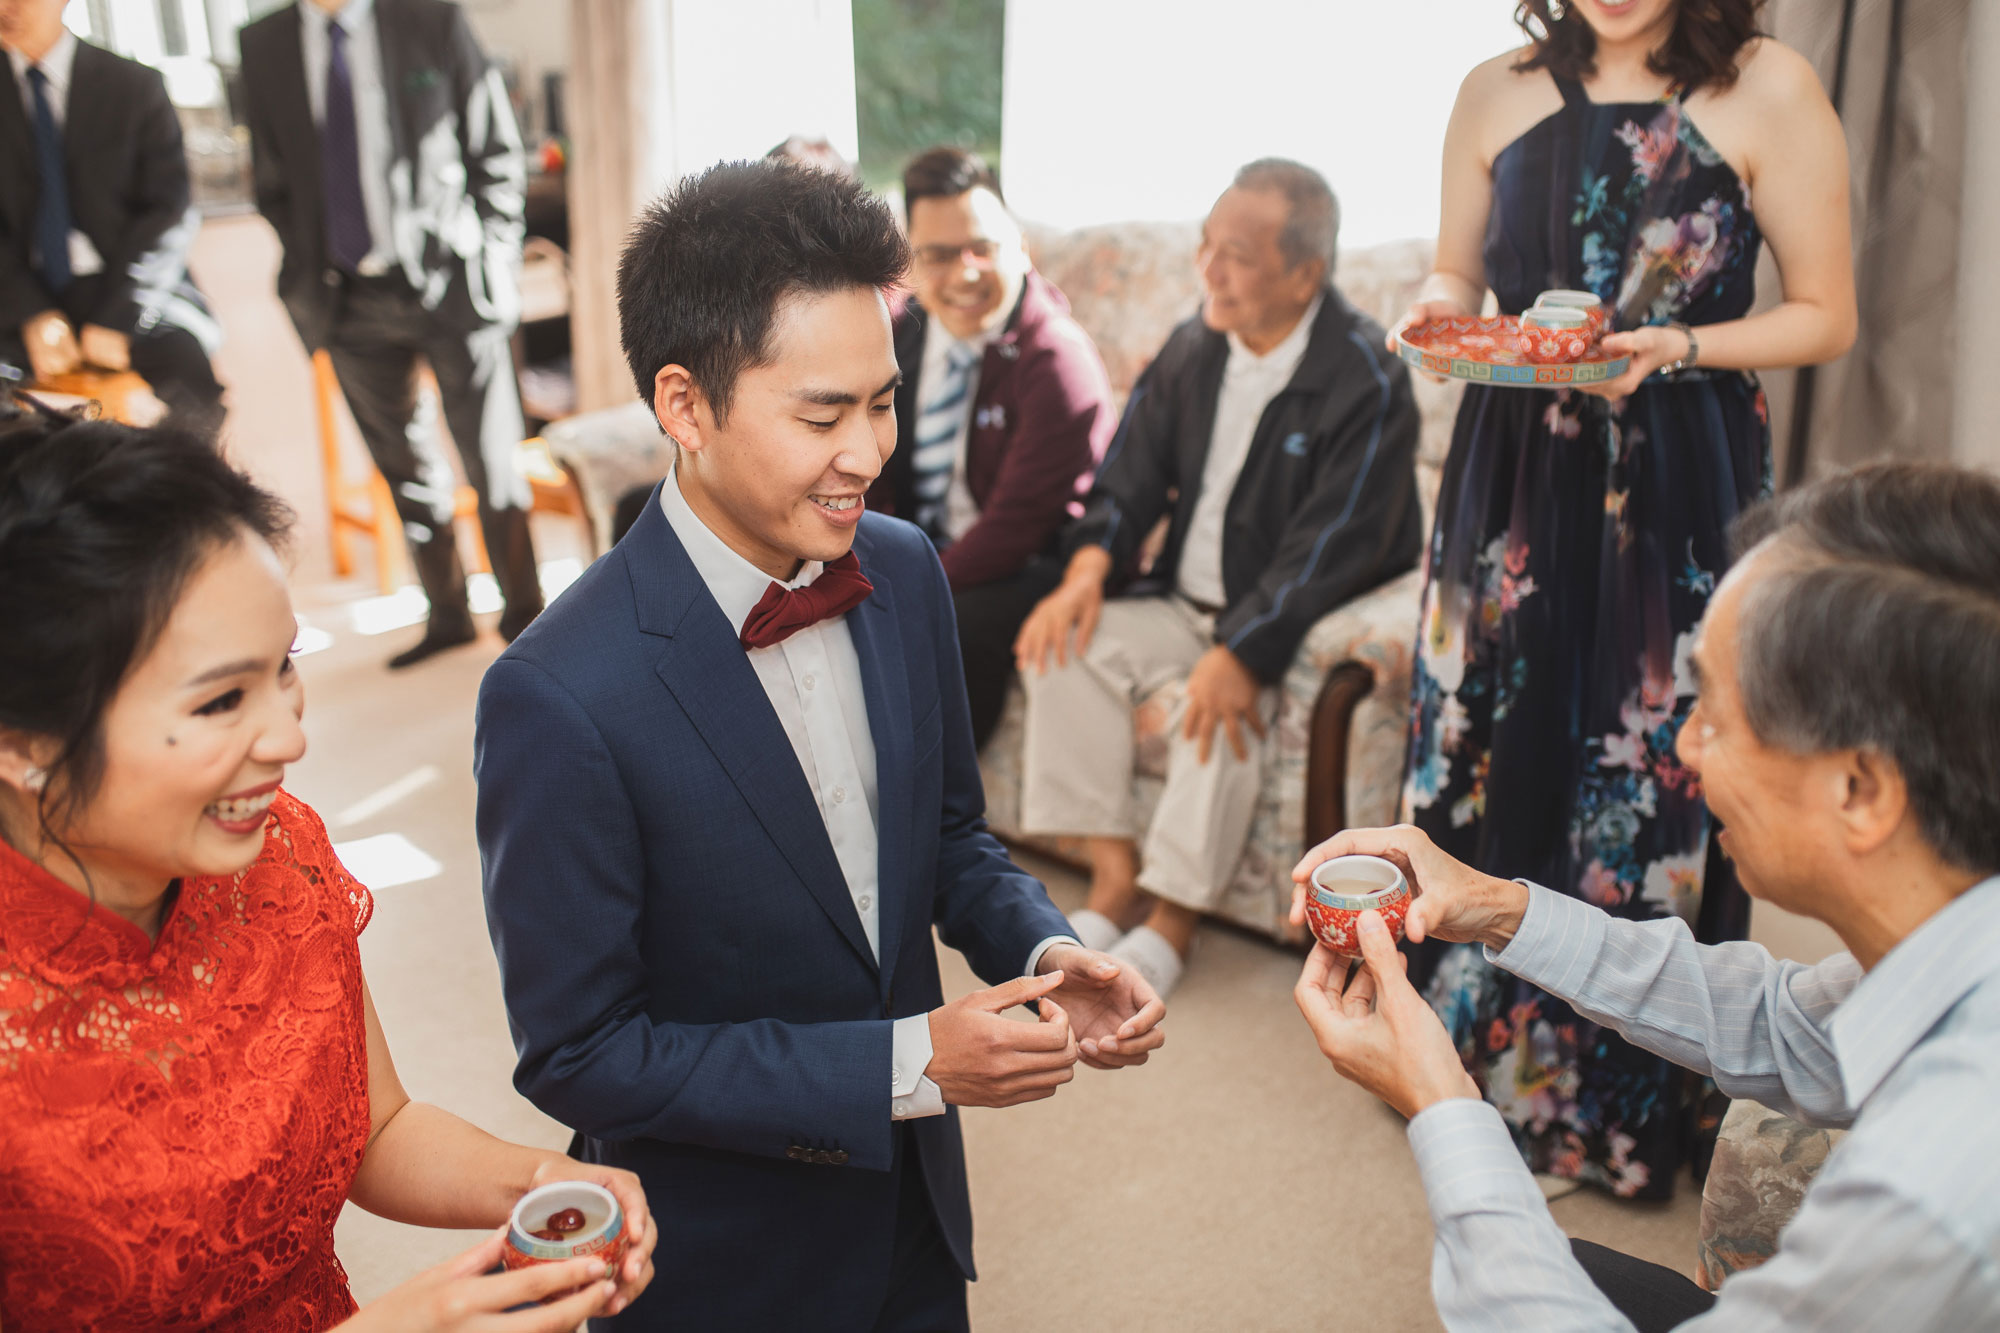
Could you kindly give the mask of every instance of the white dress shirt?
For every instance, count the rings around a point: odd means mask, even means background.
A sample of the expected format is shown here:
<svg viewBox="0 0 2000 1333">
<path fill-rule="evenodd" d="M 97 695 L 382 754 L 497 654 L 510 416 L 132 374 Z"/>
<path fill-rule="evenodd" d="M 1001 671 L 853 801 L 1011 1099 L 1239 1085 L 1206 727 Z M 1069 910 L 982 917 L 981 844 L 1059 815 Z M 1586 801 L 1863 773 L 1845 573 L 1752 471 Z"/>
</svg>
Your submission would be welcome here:
<svg viewBox="0 0 2000 1333">
<path fill-rule="evenodd" d="M 926 321 L 925 340 L 919 375 L 920 399 L 916 406 L 916 419 L 921 420 L 929 402 L 946 380 L 948 352 L 957 345 L 971 354 L 971 367 L 967 373 L 966 399 L 968 405 L 953 442 L 953 467 L 945 501 L 943 532 L 948 540 L 957 541 L 977 522 L 981 511 L 971 495 L 966 475 L 966 450 L 974 414 L 970 405 L 976 402 L 982 361 L 986 349 L 999 330 L 983 331 L 963 340 L 954 336 L 933 316 Z"/>
<path fill-rule="evenodd" d="M 393 164 L 393 132 L 373 0 L 349 0 L 334 17 L 310 0 L 297 0 L 302 19 L 301 32 L 302 54 L 310 109 L 316 127 L 324 123 L 331 42 L 327 26 L 337 20 L 347 35 L 347 59 L 355 107 L 360 186 L 373 245 L 358 267 L 361 274 L 373 276 L 386 272 L 394 262 L 393 217 L 390 196 L 390 174 Z"/>
<path fill-rule="evenodd" d="M 2000 876 L 1971 888 L 1911 933 L 1866 974 L 1848 952 L 1811 967 L 1776 960 L 1758 944 L 1698 945 L 1681 919 L 1627 922 L 1577 900 L 1532 885 L 1528 910 L 1508 947 L 1486 955 L 1498 966 L 1568 1001 L 1579 1014 L 1678 1064 L 1709 1075 L 1731 1096 L 1752 1098 L 1811 1125 L 1853 1128 L 1812 1184 L 1770 1261 L 1727 1278 L 1711 1310 L 1679 1326 L 1684 1331 L 1831 1329 L 1924 1333 L 2000 1328 L 2000 1038 Z M 1482 1101 L 1453 1098 L 1412 1118 L 1407 1131 L 1425 1184 L 1435 1229 L 1432 1286 L 1441 1320 L 1449 1330 L 1554 1329 L 1627 1333 L 1632 1327 L 1580 1268 L 1496 1110 Z"/>
<path fill-rule="evenodd" d="M 1323 297 L 1318 295 L 1283 341 L 1262 356 L 1250 350 L 1233 332 L 1227 335 L 1229 351 L 1202 476 L 1201 488 L 1178 561 L 1178 589 L 1184 597 L 1207 608 L 1221 607 L 1226 601 L 1222 567 L 1222 547 L 1227 507 L 1265 408 L 1288 384 L 1303 358 Z"/>
<path fill-rule="evenodd" d="M 879 960 L 879 884 L 876 759 L 858 655 L 844 617 L 833 617 L 795 632 L 776 645 L 746 651 L 815 795 L 838 861 L 870 947 Z M 734 632 L 740 634 L 745 620 L 775 580 L 730 548 L 694 513 L 679 489 L 676 469 L 661 488 L 661 509 Z M 899 1120 L 943 1113 L 945 1106 L 939 1086 L 924 1076 L 933 1054 L 927 1013 L 894 1020 L 892 1047 L 892 1114 Z M 787 587 L 806 587 L 819 577 L 824 564 L 807 561 Z"/>
<path fill-rule="evenodd" d="M 47 82 L 47 95 L 52 115 L 60 129 L 65 127 L 74 60 L 79 40 L 65 27 L 55 43 L 40 61 L 31 61 L 21 52 L 8 45 L 6 49 L 32 137 L 36 115 L 34 91 L 27 77 L 29 68 L 39 68 Z M 86 235 L 72 227 L 69 239 L 71 273 L 77 278 L 102 272 L 103 260 Z"/>
</svg>

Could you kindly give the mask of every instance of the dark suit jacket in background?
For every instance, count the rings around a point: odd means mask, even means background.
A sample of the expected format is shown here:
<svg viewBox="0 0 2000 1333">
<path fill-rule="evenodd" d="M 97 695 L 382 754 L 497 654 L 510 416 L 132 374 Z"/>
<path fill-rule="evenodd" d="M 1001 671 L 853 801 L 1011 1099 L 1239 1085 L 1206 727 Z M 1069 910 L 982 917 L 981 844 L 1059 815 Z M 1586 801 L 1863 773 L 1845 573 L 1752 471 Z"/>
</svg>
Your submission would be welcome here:
<svg viewBox="0 0 2000 1333">
<path fill-rule="evenodd" d="M 1423 526 L 1414 472 L 1419 424 L 1407 370 L 1385 347 L 1383 329 L 1328 286 L 1298 369 L 1261 415 L 1224 512 L 1221 559 L 1226 604 L 1217 616 L 1214 635 L 1267 685 L 1280 680 L 1312 624 L 1337 606 L 1413 567 L 1420 553 Z M 1136 591 L 1170 591 L 1201 488 L 1229 349 L 1227 336 L 1208 328 L 1197 315 L 1177 327 L 1134 387 L 1126 412 L 1089 495 L 1084 516 L 1065 533 L 1066 552 L 1094 543 L 1112 554 L 1114 589 L 1133 580 L 1141 546 L 1163 514 L 1171 517 L 1163 551 Z"/>
<path fill-rule="evenodd" d="M 903 1143 L 917 1152 L 941 1230 L 965 1275 L 972 1276 L 970 1216 L 957 1111 L 896 1125 L 891 1114 L 892 1022 L 943 1003 L 932 925 L 993 984 L 1018 975 L 1034 945 L 1069 928 L 1037 882 L 1014 866 L 986 828 L 947 584 L 929 541 L 911 524 L 865 514 L 853 548 L 875 591 L 846 617 L 859 658 L 878 771 L 880 965 L 872 955 L 817 803 L 758 676 L 654 498 L 628 534 L 520 636 L 485 675 L 476 722 L 477 822 L 488 914 L 519 1057 L 515 1084 L 544 1111 L 582 1132 L 584 1155 L 640 1174 L 660 1225 L 656 1280 L 621 1328 L 869 1330 L 887 1289 Z"/>
<path fill-rule="evenodd" d="M 1071 316 L 1063 293 L 1031 270 L 1016 309 L 1003 332 L 986 348 L 968 421 L 965 460 L 967 486 L 981 513 L 978 521 L 940 556 L 954 590 L 1013 577 L 1035 556 L 1050 548 L 1117 428 L 1108 377 L 1093 342 Z M 897 313 L 893 340 L 903 379 L 894 399 L 900 445 L 867 496 L 869 509 L 908 516 L 917 512 L 913 464 L 928 313 L 910 299 Z"/>
<path fill-rule="evenodd" d="M 59 299 L 30 267 L 40 183 L 33 133 L 10 61 L 0 55 L 0 338 L 16 336 L 23 321 L 48 309 L 60 309 L 74 325 L 94 324 L 131 335 L 142 334 L 163 323 L 189 330 L 212 350 L 219 333 L 187 271 L 187 257 L 200 221 L 191 208 L 190 187 L 179 122 L 159 71 L 78 40 L 62 128 L 72 226 L 87 236 L 103 260 L 102 273 L 77 277 Z"/>
<path fill-rule="evenodd" d="M 519 133 L 502 83 L 478 45 L 458 5 L 442 0 L 377 0 L 374 9 L 392 132 L 391 206 L 397 266 L 442 326 L 460 332 L 516 323 L 525 180 Z M 243 84 L 258 208 L 277 230 L 284 248 L 278 291 L 308 348 L 321 347 L 334 314 L 341 280 L 327 261 L 318 128 L 312 116 L 301 43 L 302 17 L 291 4 L 242 29 Z"/>
</svg>

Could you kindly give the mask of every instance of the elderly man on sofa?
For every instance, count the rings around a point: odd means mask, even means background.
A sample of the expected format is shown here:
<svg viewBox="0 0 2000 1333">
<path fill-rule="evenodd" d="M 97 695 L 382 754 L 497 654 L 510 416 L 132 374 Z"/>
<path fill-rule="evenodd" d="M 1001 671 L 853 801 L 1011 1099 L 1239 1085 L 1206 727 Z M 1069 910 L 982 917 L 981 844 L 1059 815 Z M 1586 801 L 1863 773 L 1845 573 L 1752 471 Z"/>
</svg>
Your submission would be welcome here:
<svg viewBox="0 0 2000 1333">
<path fill-rule="evenodd" d="M 1242 168 L 1207 216 L 1197 257 L 1204 298 L 1199 315 L 1176 328 L 1134 390 L 1079 519 L 1066 532 L 1063 582 L 1031 611 L 1015 644 L 1027 698 L 1020 821 L 1026 833 L 1083 835 L 1093 868 L 1088 908 L 1070 917 L 1078 937 L 1136 967 L 1163 997 L 1177 984 L 1199 919 L 1226 885 L 1250 831 L 1279 683 L 1308 628 L 1334 607 L 1414 566 L 1423 528 L 1414 469 L 1419 422 L 1406 370 L 1384 350 L 1381 330 L 1331 286 L 1339 210 L 1325 179 L 1297 162 L 1266 158 Z M 1184 676 L 1163 793 L 1140 843 L 1132 803 L 1135 700 Z M 1164 545 L 1149 570 L 1138 568 L 1150 531 L 1168 516 Z M 1153 898 L 1145 923 L 1125 932 L 1145 893 Z"/>
<path fill-rule="evenodd" d="M 1309 962 L 1295 996 L 1335 1068 L 1404 1112 L 1437 1232 L 1432 1286 L 1443 1322 L 1451 1330 L 1830 1329 L 1959 1330 L 2000 1326 L 2000 940 L 2000 480 L 1975 473 L 1894 463 L 1831 479 L 1746 516 L 1744 538 L 1757 543 L 1718 589 L 1692 657 L 1701 696 L 1679 739 L 1680 758 L 1697 774 L 1749 893 L 1830 925 L 1849 949 L 1814 967 L 1779 962 L 1754 943 L 1699 946 L 1679 919 L 1634 923 L 1529 884 L 1491 879 L 1455 862 L 1412 828 L 1345 832 L 1306 855 L 1296 879 L 1333 854 L 1378 854 L 1402 862 L 1421 891 L 1406 923 L 1410 936 L 1461 941 L 1640 1045 L 1809 1124 L 1851 1127 L 1765 1265 L 1733 1276 L 1712 1296 L 1675 1272 L 1562 1236 L 1496 1112 L 1481 1102 L 1444 1027 L 1407 981 L 1379 916 L 1362 915 L 1363 968 L 1352 975 L 1322 946 Z"/>
</svg>

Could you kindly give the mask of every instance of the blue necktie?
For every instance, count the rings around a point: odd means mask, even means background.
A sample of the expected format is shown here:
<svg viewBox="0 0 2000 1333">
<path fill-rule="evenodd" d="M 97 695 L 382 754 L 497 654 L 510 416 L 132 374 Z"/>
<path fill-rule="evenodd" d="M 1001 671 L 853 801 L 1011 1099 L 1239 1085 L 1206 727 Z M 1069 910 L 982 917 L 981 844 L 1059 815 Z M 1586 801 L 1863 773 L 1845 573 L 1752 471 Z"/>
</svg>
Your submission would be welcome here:
<svg viewBox="0 0 2000 1333">
<path fill-rule="evenodd" d="M 348 35 L 338 22 L 328 22 L 329 57 L 321 132 L 323 189 L 325 200 L 325 226 L 329 258 L 336 266 L 355 272 L 373 247 L 362 189 L 354 95 L 346 46 Z"/>
<path fill-rule="evenodd" d="M 60 293 L 70 285 L 73 277 L 68 253 L 71 224 L 62 133 L 49 102 L 47 75 L 36 65 L 26 71 L 34 101 L 34 133 L 40 184 L 34 223 L 34 239 L 41 275 L 51 291 Z"/>
<path fill-rule="evenodd" d="M 913 459 L 914 488 L 917 499 L 917 512 L 911 518 L 938 542 L 943 544 L 948 493 L 954 469 L 957 439 L 964 429 L 971 396 L 971 371 L 978 359 L 972 348 L 955 340 L 946 352 L 944 372 L 923 405 L 916 426 Z"/>
</svg>

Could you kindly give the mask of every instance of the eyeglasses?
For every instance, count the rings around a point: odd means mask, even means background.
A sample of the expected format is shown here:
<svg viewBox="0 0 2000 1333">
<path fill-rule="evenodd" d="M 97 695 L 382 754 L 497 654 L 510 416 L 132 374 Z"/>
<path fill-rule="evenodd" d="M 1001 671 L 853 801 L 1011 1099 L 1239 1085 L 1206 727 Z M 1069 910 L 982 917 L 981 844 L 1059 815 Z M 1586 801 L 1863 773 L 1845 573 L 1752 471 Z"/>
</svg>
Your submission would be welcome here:
<svg viewBox="0 0 2000 1333">
<path fill-rule="evenodd" d="M 987 268 L 992 266 L 1000 250 L 1000 243 L 992 239 L 978 238 L 957 246 L 939 244 L 916 247 L 915 254 L 919 263 L 926 268 L 941 269 L 963 262 L 970 267 Z"/>
</svg>

